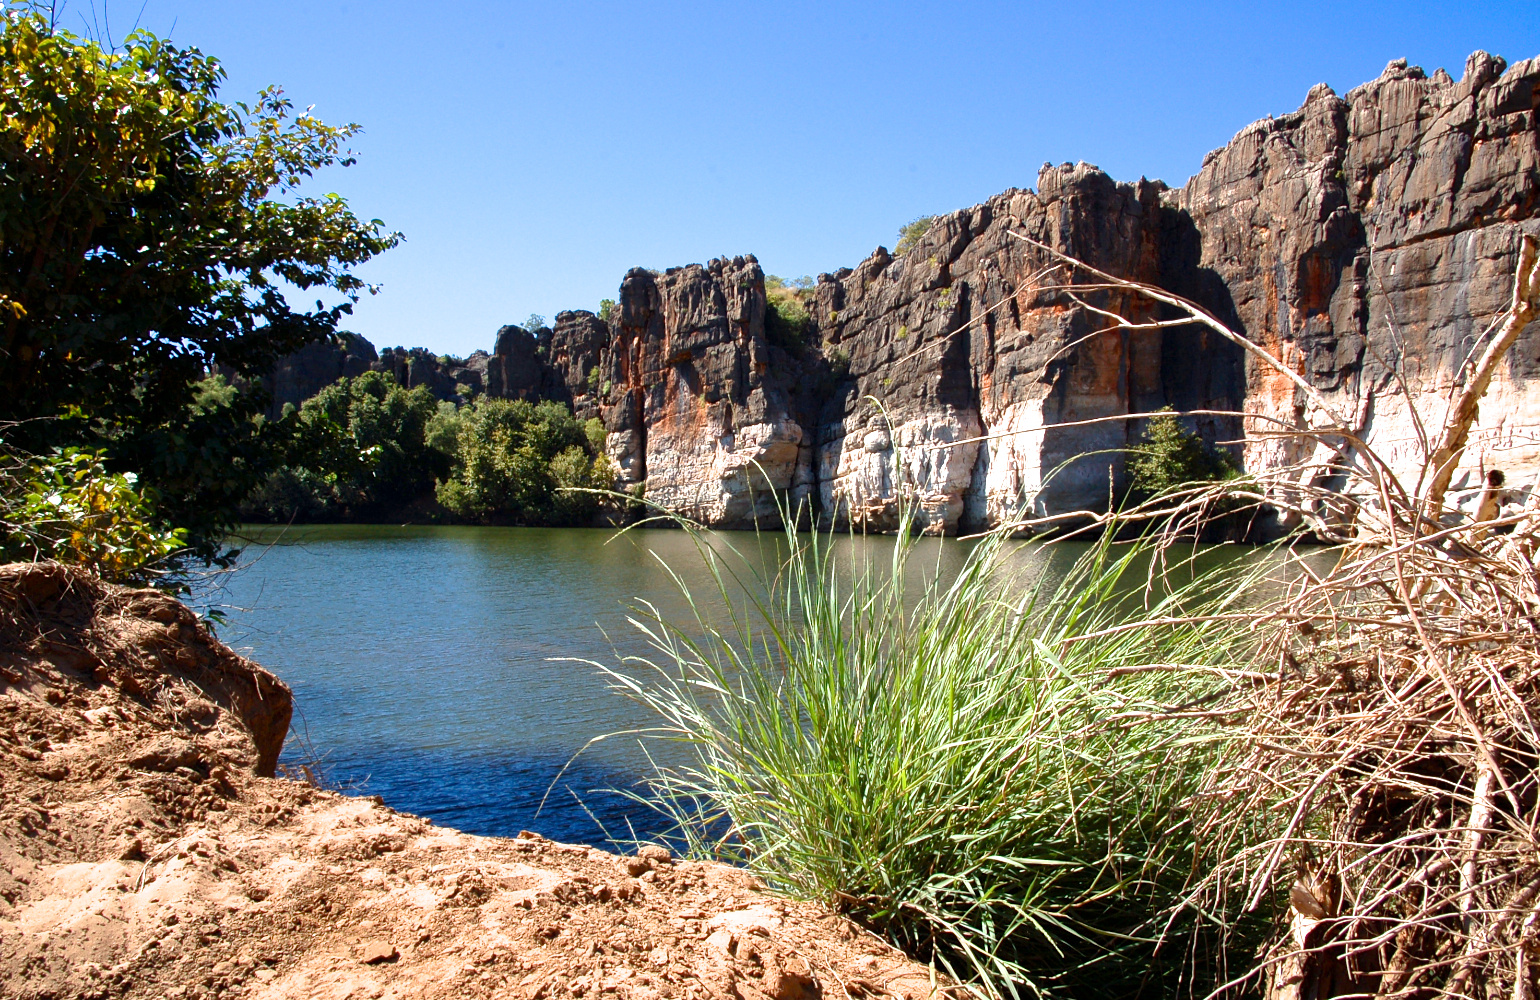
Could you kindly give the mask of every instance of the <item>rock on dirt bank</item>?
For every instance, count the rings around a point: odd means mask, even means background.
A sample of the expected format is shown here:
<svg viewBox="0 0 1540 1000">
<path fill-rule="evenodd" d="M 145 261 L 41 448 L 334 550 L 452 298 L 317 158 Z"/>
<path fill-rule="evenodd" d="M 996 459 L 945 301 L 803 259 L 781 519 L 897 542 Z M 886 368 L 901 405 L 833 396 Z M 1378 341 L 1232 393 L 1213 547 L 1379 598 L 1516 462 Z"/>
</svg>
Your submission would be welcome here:
<svg viewBox="0 0 1540 1000">
<path fill-rule="evenodd" d="M 726 866 L 671 860 L 658 848 L 629 859 L 524 833 L 517 840 L 469 836 L 360 798 L 340 795 L 272 775 L 289 723 L 292 696 L 281 680 L 217 642 L 186 607 L 159 592 L 120 588 L 50 563 L 0 566 L 0 995 L 22 998 L 193 997 L 471 997 L 772 998 L 927 996 L 933 989 L 930 972 L 838 915 L 768 895 L 752 877 Z"/>
</svg>

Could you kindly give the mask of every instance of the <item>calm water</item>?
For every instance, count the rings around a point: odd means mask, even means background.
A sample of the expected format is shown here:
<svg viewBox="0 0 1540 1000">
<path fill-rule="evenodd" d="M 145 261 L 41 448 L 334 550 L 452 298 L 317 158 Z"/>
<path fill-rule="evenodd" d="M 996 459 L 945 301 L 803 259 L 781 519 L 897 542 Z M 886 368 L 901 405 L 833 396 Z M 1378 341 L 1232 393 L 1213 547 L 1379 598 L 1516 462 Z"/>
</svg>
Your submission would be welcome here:
<svg viewBox="0 0 1540 1000">
<path fill-rule="evenodd" d="M 632 786 L 648 767 L 634 736 L 608 736 L 648 726 L 653 720 L 634 703 L 610 691 L 594 667 L 562 657 L 617 663 L 620 656 L 647 653 L 645 642 L 627 619 L 628 607 L 643 598 L 677 621 L 690 612 L 658 559 L 666 561 L 700 595 L 714 590 L 690 536 L 675 530 L 640 531 L 618 536 L 607 530 L 338 525 L 289 529 L 276 544 L 247 546 L 251 566 L 234 575 L 218 599 L 231 619 L 220 633 L 228 643 L 278 674 L 294 688 L 297 711 L 285 760 L 296 763 L 317 755 L 330 780 L 363 793 L 381 795 L 388 805 L 475 833 L 509 835 L 531 828 L 556 839 L 590 843 L 659 829 L 661 821 L 648 809 L 605 790 Z M 712 540 L 774 558 L 778 540 L 734 532 Z M 945 570 L 962 560 L 963 545 L 926 540 L 926 552 Z M 891 539 L 850 541 L 880 555 Z M 254 537 L 269 542 L 277 532 L 258 533 Z"/>
<path fill-rule="evenodd" d="M 690 611 L 659 559 L 676 571 L 698 597 L 715 592 L 691 537 L 677 530 L 636 531 L 619 536 L 608 530 L 337 525 L 257 532 L 245 553 L 250 562 L 215 599 L 231 618 L 220 634 L 228 643 L 278 674 L 294 688 L 297 712 L 285 759 L 293 764 L 318 757 L 329 780 L 446 825 L 481 834 L 510 835 L 531 828 L 556 839 L 591 843 L 661 830 L 655 813 L 607 790 L 632 787 L 648 768 L 635 735 L 619 735 L 654 722 L 642 708 L 611 691 L 594 666 L 564 658 L 617 664 L 622 656 L 647 654 L 647 644 L 626 616 L 638 600 L 652 601 L 669 620 L 685 621 Z M 919 542 L 918 563 L 948 573 L 962 561 L 968 543 L 927 539 Z M 710 537 L 712 546 L 731 545 L 774 563 L 782 539 L 728 532 Z M 1023 569 L 1071 560 L 1079 548 L 1023 545 L 1014 560 Z M 842 539 L 842 548 L 881 559 L 891 552 L 892 538 Z"/>
</svg>

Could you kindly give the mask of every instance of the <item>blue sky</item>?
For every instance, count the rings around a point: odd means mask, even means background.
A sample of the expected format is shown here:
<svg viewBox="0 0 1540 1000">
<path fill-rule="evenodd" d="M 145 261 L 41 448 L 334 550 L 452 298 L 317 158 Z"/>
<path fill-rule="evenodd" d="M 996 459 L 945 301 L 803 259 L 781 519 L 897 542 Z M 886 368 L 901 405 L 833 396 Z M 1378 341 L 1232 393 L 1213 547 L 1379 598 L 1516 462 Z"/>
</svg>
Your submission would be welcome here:
<svg viewBox="0 0 1540 1000">
<path fill-rule="evenodd" d="M 595 308 L 631 266 L 664 267 L 753 252 L 767 271 L 791 277 L 855 264 L 912 217 L 963 208 L 1009 187 L 1033 187 L 1041 163 L 1086 160 L 1122 179 L 1157 177 L 1179 186 L 1207 153 L 1255 118 L 1294 110 L 1317 81 L 1346 92 L 1398 57 L 1460 77 L 1466 55 L 1480 47 L 1515 61 L 1540 54 L 1540 2 L 1388 3 L 766 3 L 397 2 L 393 0 L 115 0 L 108 9 L 116 35 L 139 13 L 143 26 L 221 58 L 230 75 L 224 96 L 240 100 L 275 82 L 329 123 L 359 122 L 358 166 L 321 175 L 313 190 L 343 193 L 358 212 L 404 232 L 407 241 L 360 272 L 384 290 L 361 303 L 348 325 L 381 346 L 400 344 L 459 354 L 490 347 L 497 326 L 565 308 Z M 64 26 L 77 30 L 90 0 L 71 0 Z"/>
</svg>

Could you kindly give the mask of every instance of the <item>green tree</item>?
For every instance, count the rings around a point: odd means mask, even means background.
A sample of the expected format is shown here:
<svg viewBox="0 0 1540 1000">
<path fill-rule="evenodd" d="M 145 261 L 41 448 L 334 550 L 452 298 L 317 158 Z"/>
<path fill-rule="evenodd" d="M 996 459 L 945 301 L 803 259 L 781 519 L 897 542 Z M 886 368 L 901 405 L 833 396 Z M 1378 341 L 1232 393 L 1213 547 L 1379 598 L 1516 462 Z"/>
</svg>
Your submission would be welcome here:
<svg viewBox="0 0 1540 1000">
<path fill-rule="evenodd" d="M 936 216 L 920 216 L 900 228 L 897 242 L 894 249 L 894 255 L 903 255 L 915 246 L 918 242 L 930 229 L 935 222 Z"/>
<path fill-rule="evenodd" d="M 432 493 L 435 481 L 448 475 L 449 462 L 445 453 L 428 445 L 427 428 L 440 405 L 426 386 L 403 389 L 391 373 L 371 372 L 338 381 L 302 404 L 297 414 L 308 441 L 303 464 L 275 469 L 241 507 L 243 516 L 256 520 L 299 520 L 346 519 L 395 511 Z"/>
<path fill-rule="evenodd" d="M 138 31 L 116 52 L 58 30 L 37 14 L 11 10 L 0 21 L 0 419 L 17 422 L 12 442 L 39 454 L 59 445 L 102 450 L 109 468 L 134 471 L 159 494 L 158 515 L 188 529 L 193 552 L 211 558 L 241 499 L 305 440 L 297 419 L 257 420 L 265 402 L 254 388 L 210 397 L 200 386 L 206 372 L 219 366 L 252 387 L 277 358 L 330 334 L 365 287 L 353 269 L 400 240 L 377 220 L 361 221 L 338 196 L 304 197 L 296 189 L 321 168 L 353 162 L 345 146 L 357 126 L 332 127 L 293 107 L 278 89 L 264 90 L 252 104 L 221 102 L 217 93 L 225 72 L 213 58 Z M 284 290 L 333 298 L 309 308 L 292 308 Z"/>
<path fill-rule="evenodd" d="M 606 323 L 612 323 L 617 317 L 618 303 L 613 299 L 605 298 L 600 300 L 597 316 Z"/>
<path fill-rule="evenodd" d="M 438 502 L 457 516 L 477 522 L 512 522 L 528 524 L 581 524 L 593 517 L 598 497 L 580 490 L 610 488 L 615 476 L 607 458 L 595 447 L 592 427 L 576 421 L 564 405 L 551 401 L 537 403 L 484 397 L 453 412 L 441 411 L 429 425 L 428 438 L 435 446 L 453 448 L 452 475 L 437 486 Z"/>
<path fill-rule="evenodd" d="M 603 454 L 608 434 L 601 419 L 597 417 L 590 417 L 582 426 L 592 452 L 596 455 Z"/>
<path fill-rule="evenodd" d="M 409 502 L 433 488 L 434 480 L 448 474 L 445 456 L 426 445 L 426 424 L 437 414 L 438 402 L 426 386 L 404 389 L 391 374 L 371 371 L 354 378 L 343 378 L 304 403 L 300 409 L 300 418 L 310 424 L 324 419 L 345 430 L 349 457 L 355 454 L 366 457 L 366 467 L 355 483 L 370 504 L 395 504 Z"/>
<path fill-rule="evenodd" d="M 1187 485 L 1233 479 L 1239 475 L 1239 467 L 1231 456 L 1210 446 L 1196 434 L 1183 428 L 1176 414 L 1168 406 L 1148 418 L 1142 444 L 1130 451 L 1127 462 L 1131 491 L 1138 497 L 1160 496 Z"/>
</svg>

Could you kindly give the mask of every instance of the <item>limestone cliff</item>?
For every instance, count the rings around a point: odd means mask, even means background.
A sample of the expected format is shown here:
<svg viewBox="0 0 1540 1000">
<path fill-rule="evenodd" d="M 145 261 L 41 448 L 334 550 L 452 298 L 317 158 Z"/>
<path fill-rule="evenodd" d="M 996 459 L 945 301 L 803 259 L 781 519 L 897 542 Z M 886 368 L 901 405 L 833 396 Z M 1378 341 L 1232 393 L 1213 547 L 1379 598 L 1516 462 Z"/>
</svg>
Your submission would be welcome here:
<svg viewBox="0 0 1540 1000">
<path fill-rule="evenodd" d="M 409 380 L 510 396 L 558 398 L 604 420 L 623 486 L 644 485 L 649 499 L 725 528 L 775 520 L 772 492 L 803 501 L 824 521 L 891 527 L 901 489 L 916 495 L 929 530 L 975 529 L 1024 508 L 1041 515 L 1103 506 L 1125 486 L 1121 450 L 1140 439 L 1143 414 L 1164 406 L 1211 413 L 1188 418 L 1211 441 L 1243 439 L 1239 412 L 1308 421 L 1302 392 L 1225 341 L 1190 327 L 1134 334 L 1102 331 L 1106 320 L 1051 291 L 1050 259 L 1014 233 L 1058 248 L 1105 270 L 1156 284 L 1191 298 L 1295 368 L 1355 422 L 1363 437 L 1399 464 L 1417 463 L 1417 420 L 1437 422 L 1450 384 L 1475 339 L 1505 307 L 1520 232 L 1540 232 L 1540 58 L 1516 64 L 1476 52 L 1459 81 L 1393 61 L 1379 78 L 1342 96 L 1319 84 L 1296 112 L 1249 125 L 1178 190 L 1154 180 L 1120 184 L 1088 164 L 1043 167 L 1036 191 L 1013 190 L 944 217 L 904 256 L 879 248 L 858 266 L 819 276 L 808 342 L 776 343 L 766 336 L 763 273 L 752 255 L 624 277 L 611 323 L 584 312 L 561 313 L 553 330 L 502 329 L 493 354 L 435 369 L 427 361 L 401 368 Z M 1525 330 L 1489 400 L 1463 476 L 1496 464 L 1521 477 L 1540 471 L 1540 329 Z M 1310 462 L 1299 446 L 1254 435 L 1236 448 L 1251 470 Z M 1157 319 L 1147 303 L 1101 295 L 1091 305 Z"/>
</svg>

